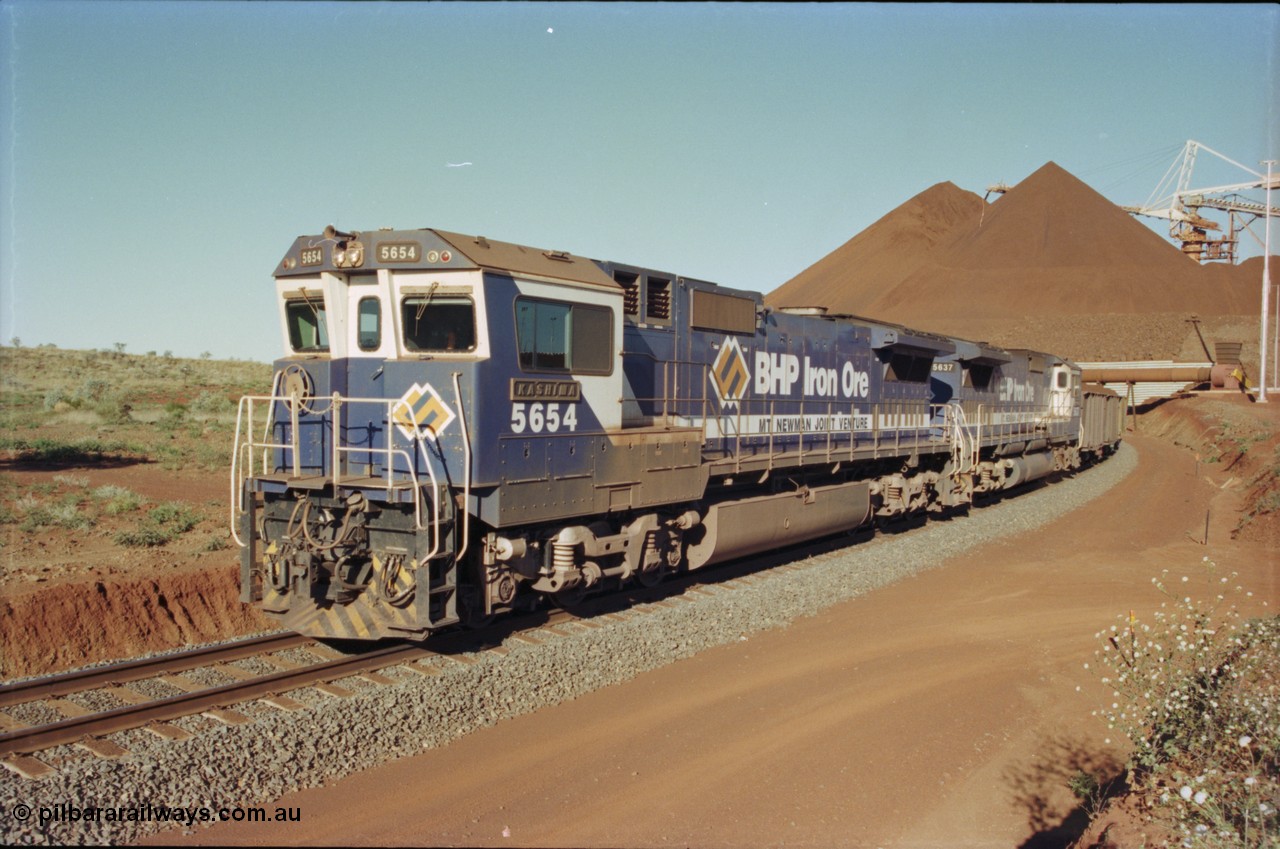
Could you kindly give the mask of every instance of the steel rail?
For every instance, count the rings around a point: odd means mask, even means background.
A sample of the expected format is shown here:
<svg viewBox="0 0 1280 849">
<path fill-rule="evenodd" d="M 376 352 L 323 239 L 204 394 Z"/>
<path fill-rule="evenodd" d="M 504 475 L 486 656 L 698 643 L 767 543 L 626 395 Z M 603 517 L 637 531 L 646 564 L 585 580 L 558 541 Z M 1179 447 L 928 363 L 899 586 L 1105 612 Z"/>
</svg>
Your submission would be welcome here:
<svg viewBox="0 0 1280 849">
<path fill-rule="evenodd" d="M 283 693 L 318 683 L 329 682 L 421 658 L 448 656 L 457 651 L 481 651 L 494 645 L 493 636 L 576 623 L 595 628 L 589 620 L 616 610 L 681 595 L 690 587 L 707 585 L 707 575 L 683 575 L 653 587 L 632 587 L 626 592 L 594 597 L 575 610 L 551 609 L 506 620 L 503 627 L 441 634 L 432 649 L 413 643 L 403 643 L 360 654 L 147 702 L 66 719 L 49 724 L 0 733 L 0 758 L 31 754 L 57 746 L 158 723 Z M 7 704 L 21 703 L 164 674 L 310 643 L 314 640 L 294 633 L 282 633 L 156 658 L 144 659 L 5 686 L 0 691 Z M 721 577 L 755 573 L 755 568 L 727 565 Z M 157 669 L 165 660 L 172 664 L 166 669 Z"/>
<path fill-rule="evenodd" d="M 81 717 L 65 719 L 52 724 L 0 733 L 0 757 L 32 753 L 52 747 L 76 742 L 86 737 L 95 737 L 204 712 L 314 684 L 365 672 L 402 662 L 410 656 L 436 655 L 420 646 L 404 644 L 350 657 L 321 662 L 316 665 L 274 673 L 245 681 L 232 683 L 136 705 L 131 705 Z"/>
<path fill-rule="evenodd" d="M 41 699 L 57 697 L 118 683 L 123 683 L 230 661 L 273 651 L 278 651 L 312 643 L 313 639 L 291 632 L 285 632 L 244 639 L 229 643 L 202 647 L 188 651 L 134 660 L 8 684 L 0 685 L 0 709 Z"/>
</svg>

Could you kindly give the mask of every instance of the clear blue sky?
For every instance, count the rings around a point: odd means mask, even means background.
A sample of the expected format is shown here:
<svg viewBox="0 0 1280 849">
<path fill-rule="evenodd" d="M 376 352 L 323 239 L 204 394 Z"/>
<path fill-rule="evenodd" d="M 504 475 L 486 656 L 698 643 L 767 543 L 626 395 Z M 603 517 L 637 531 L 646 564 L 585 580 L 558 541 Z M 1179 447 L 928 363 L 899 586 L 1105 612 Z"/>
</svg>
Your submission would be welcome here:
<svg viewBox="0 0 1280 849">
<path fill-rule="evenodd" d="M 995 181 L 1016 182 L 1051 159 L 1118 203 L 1145 202 L 1186 140 L 1195 139 L 1252 168 L 1280 151 L 1280 12 L 1275 5 L 991 6 L 843 4 L 366 4 L 0 0 L 0 137 L 4 141 L 0 224 L 0 339 L 73 348 L 110 348 L 270 360 L 280 351 L 270 274 L 294 237 L 335 223 L 340 229 L 435 227 L 659 268 L 743 288 L 770 291 L 927 186 L 946 180 L 980 194 Z M 1248 175 L 1202 156 L 1195 183 L 1238 183 Z"/>
</svg>

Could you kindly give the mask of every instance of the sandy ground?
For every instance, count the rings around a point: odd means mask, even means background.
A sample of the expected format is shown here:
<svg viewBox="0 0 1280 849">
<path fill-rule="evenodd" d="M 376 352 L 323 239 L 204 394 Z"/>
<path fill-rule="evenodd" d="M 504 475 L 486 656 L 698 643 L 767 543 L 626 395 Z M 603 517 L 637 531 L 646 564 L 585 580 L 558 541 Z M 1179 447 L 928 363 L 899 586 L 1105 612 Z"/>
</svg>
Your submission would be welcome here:
<svg viewBox="0 0 1280 849">
<path fill-rule="evenodd" d="M 1230 539 L 1238 488 L 1221 488 L 1230 472 L 1203 465 L 1186 449 L 1137 433 L 1138 469 L 1107 495 L 1041 529 L 986 546 L 934 571 L 733 646 L 716 649 L 577 700 L 499 724 L 435 750 L 282 799 L 278 804 L 301 807 L 301 824 L 227 824 L 187 836 L 168 832 L 155 841 L 217 844 L 576 846 L 1065 846 L 1063 824 L 1076 804 L 1064 783 L 1076 769 L 1117 770 L 1124 753 L 1091 712 L 1108 695 L 1087 664 L 1099 646 L 1094 634 L 1130 611 L 1149 615 L 1163 600 L 1150 581 L 1165 569 L 1205 587 L 1203 557 L 1254 591 L 1254 603 L 1280 604 L 1276 549 Z M 1203 545 L 1206 511 L 1211 511 L 1208 545 Z"/>
</svg>

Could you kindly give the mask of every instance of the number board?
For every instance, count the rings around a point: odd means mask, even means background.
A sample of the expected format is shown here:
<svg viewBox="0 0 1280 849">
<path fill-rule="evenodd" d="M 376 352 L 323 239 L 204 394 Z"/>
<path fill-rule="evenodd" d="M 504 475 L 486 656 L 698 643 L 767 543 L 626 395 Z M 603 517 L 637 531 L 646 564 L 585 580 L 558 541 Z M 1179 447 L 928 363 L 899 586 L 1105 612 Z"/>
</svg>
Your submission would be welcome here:
<svg viewBox="0 0 1280 849">
<path fill-rule="evenodd" d="M 376 253 L 377 261 L 385 263 L 396 263 L 403 262 L 408 263 L 419 262 L 421 257 L 421 245 L 416 242 L 382 242 L 377 245 Z"/>
<path fill-rule="evenodd" d="M 300 251 L 300 264 L 303 266 L 320 266 L 323 262 L 323 253 L 322 248 L 318 247 L 312 248 L 302 248 Z"/>
</svg>

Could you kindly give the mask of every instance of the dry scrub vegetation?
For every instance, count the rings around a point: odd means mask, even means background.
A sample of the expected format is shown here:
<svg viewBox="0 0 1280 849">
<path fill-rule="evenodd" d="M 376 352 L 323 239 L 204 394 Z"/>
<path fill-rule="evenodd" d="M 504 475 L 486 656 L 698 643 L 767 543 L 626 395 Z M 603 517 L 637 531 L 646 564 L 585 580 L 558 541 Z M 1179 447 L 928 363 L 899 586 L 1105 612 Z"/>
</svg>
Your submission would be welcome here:
<svg viewBox="0 0 1280 849">
<path fill-rule="evenodd" d="M 181 359 L 168 354 L 129 355 L 119 351 L 76 351 L 53 348 L 11 348 L 0 348 L 0 397 L 7 434 L 0 442 L 8 460 L 64 464 L 113 456 L 138 459 L 178 467 L 218 468 L 227 461 L 222 445 L 211 453 L 209 437 L 226 430 L 234 424 L 235 400 L 244 393 L 263 391 L 270 381 L 270 365 L 252 362 Z"/>
<path fill-rule="evenodd" d="M 1097 654 L 1103 682 L 1112 688 L 1112 701 L 1096 713 L 1133 748 L 1129 761 L 1127 805 L 1148 836 L 1162 844 L 1192 847 L 1272 847 L 1280 844 L 1280 635 L 1280 617 L 1245 618 L 1237 606 L 1253 594 L 1236 583 L 1237 575 L 1217 575 L 1215 565 L 1206 559 L 1202 587 L 1190 575 L 1174 576 L 1166 573 L 1152 581 L 1167 600 L 1147 620 L 1130 613 L 1098 636 L 1102 646 Z M 1105 789 L 1082 779 L 1076 791 L 1089 807 Z"/>
<path fill-rule="evenodd" d="M 4 575 L 11 591 L 73 574 L 86 565 L 105 573 L 124 570 L 124 564 L 142 564 L 137 550 L 166 550 L 176 556 L 218 551 L 227 546 L 222 474 L 227 467 L 238 396 L 269 387 L 270 365 L 260 363 L 177 358 L 167 354 L 129 355 L 120 344 L 110 351 L 76 351 L 51 348 L 0 348 L 0 408 L 5 426 L 0 442 L 0 524 L 7 530 L 0 542 Z M 165 475 L 137 474 L 159 468 Z"/>
<path fill-rule="evenodd" d="M 1222 574 L 1207 556 L 1202 570 L 1173 574 L 1167 571 L 1151 580 L 1165 601 L 1152 613 L 1128 611 L 1109 629 L 1097 634 L 1100 646 L 1094 666 L 1112 697 L 1096 713 L 1131 749 L 1126 772 L 1081 770 L 1071 783 L 1085 813 L 1097 824 L 1077 846 L 1280 847 L 1280 616 L 1246 616 L 1241 609 L 1259 610 L 1259 601 L 1234 573 Z M 1205 396 L 1191 403 L 1179 400 L 1156 406 L 1141 417 L 1140 428 L 1190 449 L 1204 468 L 1223 481 L 1214 486 L 1239 493 L 1239 510 L 1231 539 L 1263 545 L 1263 552 L 1280 543 L 1280 434 L 1270 408 Z"/>
</svg>

